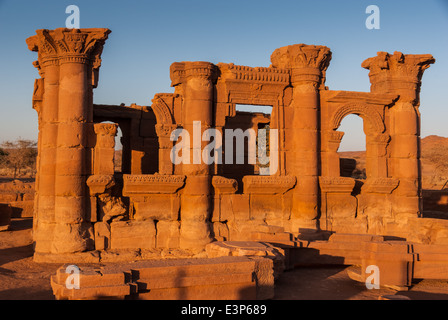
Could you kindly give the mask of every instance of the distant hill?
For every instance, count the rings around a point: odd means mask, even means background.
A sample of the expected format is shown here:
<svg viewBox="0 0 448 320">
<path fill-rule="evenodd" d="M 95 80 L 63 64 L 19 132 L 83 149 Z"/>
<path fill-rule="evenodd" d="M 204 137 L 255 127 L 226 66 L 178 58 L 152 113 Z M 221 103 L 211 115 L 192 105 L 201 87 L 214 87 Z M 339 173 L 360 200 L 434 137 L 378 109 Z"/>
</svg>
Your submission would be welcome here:
<svg viewBox="0 0 448 320">
<path fill-rule="evenodd" d="M 422 175 L 422 185 L 423 189 L 441 189 L 448 180 L 448 138 L 432 135 L 421 139 L 421 153 Z M 351 158 L 357 160 L 356 171 L 359 172 L 365 170 L 365 151 L 351 151 L 349 152 L 339 152 L 341 158 Z"/>
</svg>

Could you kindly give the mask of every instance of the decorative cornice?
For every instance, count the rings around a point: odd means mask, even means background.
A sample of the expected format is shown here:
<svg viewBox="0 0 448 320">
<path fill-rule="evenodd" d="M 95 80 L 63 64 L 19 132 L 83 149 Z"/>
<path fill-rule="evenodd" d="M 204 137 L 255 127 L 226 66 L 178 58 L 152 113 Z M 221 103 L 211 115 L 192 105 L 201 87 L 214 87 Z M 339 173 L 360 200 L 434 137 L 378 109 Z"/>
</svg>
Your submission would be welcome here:
<svg viewBox="0 0 448 320">
<path fill-rule="evenodd" d="M 212 184 L 215 190 L 216 195 L 217 194 L 232 194 L 236 192 L 238 188 L 238 184 L 237 180 L 223 177 L 221 176 L 213 176 L 212 180 Z"/>
<path fill-rule="evenodd" d="M 161 193 L 166 193 L 170 194 L 174 193 L 185 185 L 185 175 L 163 175 L 155 174 L 153 175 L 123 175 L 124 186 L 123 189 L 123 196 L 130 196 Z"/>
<path fill-rule="evenodd" d="M 257 194 L 282 194 L 293 188 L 296 184 L 296 176 L 244 176 L 243 181 L 244 193 Z"/>
<path fill-rule="evenodd" d="M 362 193 L 370 193 L 387 194 L 391 194 L 393 190 L 397 188 L 399 184 L 399 179 L 391 178 L 370 178 L 366 180 L 361 189 Z"/>
<path fill-rule="evenodd" d="M 251 81 L 263 83 L 281 84 L 285 86 L 290 83 L 290 74 L 289 69 L 284 69 L 268 67 L 252 67 L 236 65 L 232 63 L 227 64 L 225 63 L 220 63 L 217 65 L 220 71 L 220 79 L 226 80 L 229 79 L 240 81 Z"/>
<path fill-rule="evenodd" d="M 371 106 L 389 106 L 393 105 L 395 101 L 399 99 L 399 95 L 395 94 L 375 93 L 368 92 L 348 91 L 341 91 L 327 90 L 323 95 L 323 99 L 325 102 L 332 103 L 346 104 L 351 103 L 360 103 L 365 104 Z"/>
<path fill-rule="evenodd" d="M 343 193 L 350 194 L 353 190 L 356 182 L 355 179 L 347 177 L 334 177 L 320 176 L 319 179 L 319 183 L 321 191 L 325 193 Z"/>
</svg>

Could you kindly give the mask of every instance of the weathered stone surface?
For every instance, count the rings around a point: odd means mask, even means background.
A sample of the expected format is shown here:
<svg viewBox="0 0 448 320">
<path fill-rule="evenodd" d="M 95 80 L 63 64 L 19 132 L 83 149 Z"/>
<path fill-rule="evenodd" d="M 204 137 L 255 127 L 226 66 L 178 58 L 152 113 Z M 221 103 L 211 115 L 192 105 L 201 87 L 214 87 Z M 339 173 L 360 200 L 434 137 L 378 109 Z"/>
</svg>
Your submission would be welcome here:
<svg viewBox="0 0 448 320">
<path fill-rule="evenodd" d="M 156 239 L 156 232 L 155 225 L 153 220 L 138 221 L 134 221 L 123 221 L 113 222 L 110 224 L 111 230 L 111 242 L 110 249 L 147 249 L 155 247 Z"/>
</svg>

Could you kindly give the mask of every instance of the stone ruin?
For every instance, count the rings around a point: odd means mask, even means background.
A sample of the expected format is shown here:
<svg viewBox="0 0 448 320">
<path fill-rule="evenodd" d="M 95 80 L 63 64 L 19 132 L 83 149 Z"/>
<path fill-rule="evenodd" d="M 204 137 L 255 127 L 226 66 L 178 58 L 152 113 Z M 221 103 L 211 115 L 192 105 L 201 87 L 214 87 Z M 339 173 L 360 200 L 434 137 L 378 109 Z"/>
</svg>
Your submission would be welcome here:
<svg viewBox="0 0 448 320">
<path fill-rule="evenodd" d="M 386 285 L 402 287 L 419 277 L 447 277 L 448 270 L 439 267 L 448 252 L 448 224 L 446 220 L 423 218 L 420 161 L 420 130 L 419 95 L 423 73 L 435 60 L 430 54 L 379 53 L 361 63 L 369 72 L 371 92 L 333 91 L 324 84 L 332 52 L 325 46 L 299 44 L 282 47 L 272 53 L 270 67 L 237 66 L 231 63 L 175 62 L 170 66 L 170 78 L 174 93 L 158 93 L 153 97 L 151 106 L 93 105 L 93 89 L 97 86 L 103 46 L 111 30 L 105 29 L 61 29 L 36 31 L 37 35 L 27 38 L 28 49 L 38 52 L 38 60 L 34 63 L 41 77 L 35 80 L 33 102 L 39 121 L 38 154 L 34 222 L 35 260 L 41 262 L 129 262 L 141 259 L 139 267 L 124 265 L 120 271 L 85 269 L 83 275 L 91 285 L 83 291 L 64 289 L 65 272 L 62 268 L 52 280 L 55 295 L 59 298 L 87 298 L 100 295 L 122 297 L 131 295 L 149 298 L 271 298 L 274 278 L 281 270 L 306 263 L 336 263 L 363 267 L 373 263 L 383 268 L 382 280 Z M 229 128 L 252 129 L 256 132 L 267 125 L 278 132 L 277 171 L 271 175 L 260 175 L 259 164 L 193 163 L 174 164 L 170 157 L 175 141 L 169 138 L 175 129 L 182 128 L 193 133 L 195 121 L 201 121 L 200 134 L 211 127 L 222 133 Z M 352 113 L 361 117 L 366 138 L 366 180 L 349 177 L 337 151 L 345 132 L 337 131 L 343 119 Z M 122 131 L 122 163 L 120 172 L 115 172 L 114 162 L 117 127 Z M 236 104 L 272 107 L 272 114 L 236 112 Z M 180 286 L 171 280 L 180 273 L 189 285 Z M 357 280 L 366 278 L 360 269 L 351 275 Z M 220 281 L 210 276 L 215 272 L 224 276 Z M 252 289 L 241 292 L 241 284 Z M 190 153 L 197 151 L 191 141 Z M 142 279 L 160 279 L 157 283 Z M 222 267 L 233 260 L 232 267 Z M 235 274 L 245 280 L 236 281 Z M 202 148 L 208 143 L 201 141 Z"/>
</svg>

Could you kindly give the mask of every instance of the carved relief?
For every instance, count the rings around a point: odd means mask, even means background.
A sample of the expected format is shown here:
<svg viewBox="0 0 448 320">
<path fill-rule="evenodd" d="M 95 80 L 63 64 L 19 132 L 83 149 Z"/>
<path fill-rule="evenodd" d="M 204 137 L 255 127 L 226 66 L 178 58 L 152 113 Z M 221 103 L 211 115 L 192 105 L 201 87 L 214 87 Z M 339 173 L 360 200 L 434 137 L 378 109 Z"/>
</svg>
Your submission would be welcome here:
<svg viewBox="0 0 448 320">
<path fill-rule="evenodd" d="M 306 83 L 316 86 L 318 85 L 323 86 L 325 82 L 326 70 L 328 68 L 331 58 L 331 52 L 329 48 L 325 46 L 308 45 L 302 44 L 297 44 L 283 47 L 275 50 L 271 56 L 271 60 L 273 67 L 291 69 L 291 81 L 293 84 Z"/>
<path fill-rule="evenodd" d="M 33 109 L 35 109 L 38 113 L 39 115 L 41 108 L 43 99 L 44 91 L 44 79 L 40 78 L 41 79 L 35 79 L 34 86 L 34 88 L 32 100 Z"/>
<path fill-rule="evenodd" d="M 186 177 L 182 175 L 160 175 L 157 174 L 153 175 L 123 175 L 124 184 L 123 191 L 123 196 L 138 195 L 150 194 L 157 193 L 174 193 L 178 190 L 184 186 Z"/>
<path fill-rule="evenodd" d="M 185 82 L 188 78 L 197 78 L 209 81 L 215 81 L 217 77 L 217 69 L 215 65 L 211 63 L 207 62 L 174 62 L 170 67 L 170 77 L 172 82 L 171 85 L 175 86 Z"/>
<path fill-rule="evenodd" d="M 244 176 L 243 181 L 244 193 L 269 194 L 281 194 L 293 188 L 296 184 L 296 176 Z"/>
<path fill-rule="evenodd" d="M 96 123 L 98 124 L 94 124 L 94 127 L 95 133 L 99 135 L 116 136 L 117 132 L 118 124 L 112 123 Z"/>
<path fill-rule="evenodd" d="M 238 188 L 238 184 L 236 180 L 235 179 L 231 179 L 220 176 L 214 176 L 212 179 L 212 184 L 215 190 L 215 193 L 220 194 L 232 194 L 236 192 Z"/>
<path fill-rule="evenodd" d="M 380 133 L 384 132 L 385 128 L 382 116 L 376 111 L 368 107 L 364 104 L 354 103 L 348 103 L 338 108 L 334 113 L 331 118 L 330 122 L 330 126 L 332 129 L 336 129 L 340 126 L 342 119 L 346 116 L 350 114 L 356 114 L 360 116 L 369 123 L 374 131 Z"/>
<path fill-rule="evenodd" d="M 115 181 L 113 175 L 90 175 L 86 182 L 89 187 L 90 193 L 92 196 L 105 193 L 107 189 L 109 189 L 115 186 Z"/>
<path fill-rule="evenodd" d="M 368 58 L 362 63 L 362 67 L 368 69 L 372 92 L 399 92 L 401 99 L 406 99 L 418 104 L 421 81 L 423 73 L 435 60 L 432 55 L 428 54 L 419 55 L 405 54 L 395 51 L 393 55 L 385 52 L 379 52 L 376 57 Z"/>
<path fill-rule="evenodd" d="M 331 177 L 321 176 L 320 178 L 319 176 L 319 181 L 320 187 L 322 192 L 329 193 L 346 193 L 350 194 L 352 192 L 355 185 L 355 179 L 347 177 Z"/>
<path fill-rule="evenodd" d="M 367 180 L 362 187 L 362 192 L 367 193 L 371 193 L 388 194 L 392 193 L 392 191 L 398 187 L 399 183 L 399 179 L 389 178 L 375 178 L 371 179 L 367 179 Z"/>
<path fill-rule="evenodd" d="M 172 124 L 174 123 L 172 113 L 172 105 L 171 107 L 165 102 L 167 97 L 164 95 L 157 94 L 152 101 L 154 103 L 150 106 L 153 110 L 157 120 L 157 124 L 163 125 Z M 172 98 L 173 96 L 174 95 L 169 96 Z M 171 98 L 171 102 L 172 104 L 172 100 Z"/>
</svg>

